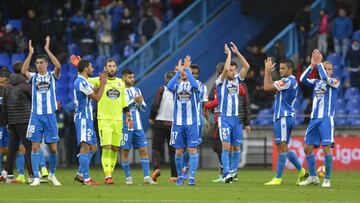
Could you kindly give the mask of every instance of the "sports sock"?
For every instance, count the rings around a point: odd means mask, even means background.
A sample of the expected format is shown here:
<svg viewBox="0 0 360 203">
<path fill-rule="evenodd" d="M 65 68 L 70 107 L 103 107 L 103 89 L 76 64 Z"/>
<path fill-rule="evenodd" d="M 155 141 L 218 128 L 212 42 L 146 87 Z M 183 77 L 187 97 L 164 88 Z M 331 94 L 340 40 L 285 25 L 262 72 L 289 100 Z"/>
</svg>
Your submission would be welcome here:
<svg viewBox="0 0 360 203">
<path fill-rule="evenodd" d="M 183 155 L 183 167 L 189 167 L 189 158 L 190 156 L 188 151 L 185 151 Z"/>
<path fill-rule="evenodd" d="M 228 150 L 223 149 L 222 152 L 221 161 L 222 159 L 223 169 L 223 176 L 229 175 L 228 174 L 230 170 L 229 152 Z"/>
<path fill-rule="evenodd" d="M 24 175 L 24 167 L 25 163 L 24 154 L 18 153 L 16 157 L 16 166 L 18 175 Z"/>
<path fill-rule="evenodd" d="M 325 167 L 325 179 L 330 179 L 332 170 L 332 163 L 333 161 L 332 156 L 330 153 L 329 155 L 325 155 L 324 163 Z"/>
<path fill-rule="evenodd" d="M 123 170 L 124 170 L 125 175 L 126 179 L 127 177 L 131 177 L 130 168 L 130 162 L 129 161 L 126 161 L 121 163 L 122 165 Z"/>
<path fill-rule="evenodd" d="M 196 172 L 197 168 L 199 159 L 199 155 L 197 154 L 192 154 L 190 155 L 189 156 L 189 165 L 190 177 L 193 177 L 194 179 Z"/>
<path fill-rule="evenodd" d="M 315 158 L 314 154 L 313 154 L 306 156 L 306 158 L 309 172 L 310 177 L 311 176 L 316 176 L 316 169 L 315 162 Z"/>
<path fill-rule="evenodd" d="M 231 165 L 232 167 L 233 155 L 233 151 L 229 151 L 229 163 L 230 170 L 231 172 L 232 168 Z"/>
<path fill-rule="evenodd" d="M 297 157 L 296 158 L 296 154 L 292 151 L 288 151 L 287 153 L 287 157 L 290 161 L 295 167 L 299 172 L 302 168 L 302 167 Z"/>
<path fill-rule="evenodd" d="M 143 168 L 143 173 L 144 177 L 149 176 L 150 174 L 150 163 L 148 158 L 142 158 L 141 160 L 142 170 Z"/>
<path fill-rule="evenodd" d="M 178 177 L 182 177 L 182 173 L 183 163 L 184 162 L 183 159 L 183 155 L 177 156 L 175 153 L 175 163 L 178 176 Z"/>
<path fill-rule="evenodd" d="M 49 166 L 49 170 L 50 174 L 54 175 L 56 170 L 57 161 L 58 155 L 57 157 L 57 153 L 50 153 Z"/>
<path fill-rule="evenodd" d="M 279 153 L 278 156 L 278 160 L 276 172 L 276 178 L 281 178 L 282 176 L 283 171 L 285 166 L 286 160 L 286 153 Z"/>
<path fill-rule="evenodd" d="M 31 155 L 32 166 L 33 174 L 35 178 L 39 178 L 39 152 L 32 152 Z"/>
<path fill-rule="evenodd" d="M 231 154 L 233 154 L 232 158 L 231 167 L 231 171 L 236 172 L 237 172 L 238 168 L 241 158 L 241 151 L 235 151 Z"/>
<path fill-rule="evenodd" d="M 46 167 L 46 164 L 44 154 L 42 150 L 40 148 L 39 155 L 39 164 L 40 168 L 45 167 Z"/>
<path fill-rule="evenodd" d="M 88 154 L 89 158 L 87 159 L 89 159 L 89 163 L 92 163 L 91 162 L 92 158 L 95 152 L 91 150 L 89 150 Z M 89 164 L 89 165 L 90 165 L 91 164 Z"/>
<path fill-rule="evenodd" d="M 105 177 L 111 176 L 112 175 L 111 170 L 111 150 L 109 149 L 102 149 L 102 155 L 101 159 L 104 173 Z"/>
<path fill-rule="evenodd" d="M 79 156 L 79 168 L 81 168 L 81 171 L 85 180 L 88 179 L 89 179 L 89 158 L 88 154 L 82 153 L 80 153 Z"/>
<path fill-rule="evenodd" d="M 118 153 L 117 151 L 112 151 L 111 149 L 110 153 L 111 159 L 111 166 L 110 164 L 111 174 L 112 174 L 116 166 L 117 161 Z"/>
</svg>

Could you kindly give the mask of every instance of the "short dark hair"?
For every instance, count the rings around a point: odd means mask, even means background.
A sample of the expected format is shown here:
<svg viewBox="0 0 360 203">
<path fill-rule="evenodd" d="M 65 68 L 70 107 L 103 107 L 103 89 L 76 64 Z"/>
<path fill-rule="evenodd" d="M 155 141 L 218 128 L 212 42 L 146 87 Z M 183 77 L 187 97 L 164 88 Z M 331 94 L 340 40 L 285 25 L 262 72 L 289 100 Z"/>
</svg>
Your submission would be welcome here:
<svg viewBox="0 0 360 203">
<path fill-rule="evenodd" d="M 287 68 L 292 69 L 294 69 L 295 66 L 293 61 L 289 59 L 284 59 L 280 61 L 280 65 L 281 63 L 286 64 Z"/>
<path fill-rule="evenodd" d="M 107 63 L 111 62 L 115 62 L 115 64 L 117 64 L 115 60 L 111 58 L 110 58 L 106 60 L 104 64 L 104 67 L 106 67 Z"/>
<path fill-rule="evenodd" d="M 14 72 L 14 73 L 19 74 L 21 73 L 22 65 L 23 67 L 23 62 L 21 61 L 15 61 L 13 65 L 12 64 Z"/>
<path fill-rule="evenodd" d="M 8 69 L 4 68 L 2 69 L 0 69 L 0 77 L 5 78 L 10 78 L 11 73 L 10 72 Z"/>
<path fill-rule="evenodd" d="M 232 61 L 231 61 L 230 65 L 232 66 L 236 66 L 234 67 L 238 68 L 238 64 L 236 62 Z"/>
<path fill-rule="evenodd" d="M 195 64 L 191 64 L 190 67 L 192 69 L 197 69 L 199 74 L 200 74 L 200 69 L 199 65 Z"/>
<path fill-rule="evenodd" d="M 222 62 L 221 62 L 217 64 L 216 67 L 216 71 L 217 75 L 220 75 L 223 71 L 224 67 L 224 63 Z"/>
<path fill-rule="evenodd" d="M 80 60 L 77 66 L 78 70 L 79 73 L 83 72 L 85 68 L 89 67 L 90 63 L 90 61 L 88 60 Z"/>
<path fill-rule="evenodd" d="M 35 60 L 40 59 L 42 59 L 46 61 L 47 62 L 48 62 L 48 58 L 47 55 L 42 54 L 38 54 L 35 59 Z"/>
<path fill-rule="evenodd" d="M 134 74 L 134 72 L 132 70 L 128 69 L 124 69 L 121 73 L 122 77 L 123 76 Z"/>
<path fill-rule="evenodd" d="M 174 71 L 169 71 L 165 73 L 165 79 L 167 83 L 176 73 L 175 71 Z"/>
</svg>

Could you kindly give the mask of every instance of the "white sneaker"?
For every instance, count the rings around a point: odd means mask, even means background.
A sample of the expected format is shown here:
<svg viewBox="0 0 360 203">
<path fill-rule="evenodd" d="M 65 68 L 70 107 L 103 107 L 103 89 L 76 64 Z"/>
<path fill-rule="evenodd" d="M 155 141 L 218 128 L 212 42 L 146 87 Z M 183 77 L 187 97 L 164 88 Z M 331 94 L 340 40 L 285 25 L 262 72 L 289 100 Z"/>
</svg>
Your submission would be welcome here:
<svg viewBox="0 0 360 203">
<path fill-rule="evenodd" d="M 223 182 L 228 183 L 232 183 L 233 179 L 232 175 L 231 174 L 230 172 L 226 177 L 225 176 Z"/>
<path fill-rule="evenodd" d="M 132 177 L 127 177 L 126 180 L 126 184 L 128 185 L 132 185 L 133 183 Z"/>
<path fill-rule="evenodd" d="M 304 186 L 309 185 L 311 184 L 316 185 L 320 183 L 319 180 L 320 179 L 316 176 L 309 176 L 306 180 L 299 183 L 300 186 Z"/>
<path fill-rule="evenodd" d="M 158 184 L 158 183 L 153 181 L 150 176 L 146 176 L 145 178 L 144 176 L 143 183 L 150 184 Z"/>
<path fill-rule="evenodd" d="M 330 181 L 330 179 L 324 179 L 323 184 L 322 182 L 322 187 L 329 188 L 331 186 Z"/>
<path fill-rule="evenodd" d="M 32 184 L 31 182 L 30 186 L 39 186 L 40 184 L 40 179 L 38 178 L 34 178 Z"/>
<path fill-rule="evenodd" d="M 55 186 L 61 186 L 62 185 L 57 179 L 55 176 L 56 175 L 49 175 L 48 178 L 49 182 L 50 180 L 54 185 Z M 35 183 L 35 180 L 34 181 Z"/>
</svg>

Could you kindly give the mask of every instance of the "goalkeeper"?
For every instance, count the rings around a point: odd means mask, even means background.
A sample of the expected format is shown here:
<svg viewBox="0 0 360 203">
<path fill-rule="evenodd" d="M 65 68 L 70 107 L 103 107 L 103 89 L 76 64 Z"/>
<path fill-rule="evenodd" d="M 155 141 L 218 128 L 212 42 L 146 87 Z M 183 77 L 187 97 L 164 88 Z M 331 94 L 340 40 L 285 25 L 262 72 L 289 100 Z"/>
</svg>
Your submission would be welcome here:
<svg viewBox="0 0 360 203">
<path fill-rule="evenodd" d="M 116 62 L 112 59 L 105 60 L 104 69 L 108 76 L 108 80 L 105 87 L 103 96 L 98 103 L 97 114 L 100 141 L 100 145 L 102 148 L 102 153 L 101 160 L 105 178 L 105 184 L 114 184 L 112 177 L 112 174 L 116 165 L 118 153 L 118 149 L 122 138 L 122 113 L 126 112 L 126 122 L 129 128 L 132 128 L 132 122 L 125 96 L 125 85 L 123 81 L 115 76 L 117 69 Z M 72 64 L 76 66 L 81 57 L 72 55 L 70 60 Z M 96 87 L 99 87 L 99 77 L 87 79 Z"/>
</svg>

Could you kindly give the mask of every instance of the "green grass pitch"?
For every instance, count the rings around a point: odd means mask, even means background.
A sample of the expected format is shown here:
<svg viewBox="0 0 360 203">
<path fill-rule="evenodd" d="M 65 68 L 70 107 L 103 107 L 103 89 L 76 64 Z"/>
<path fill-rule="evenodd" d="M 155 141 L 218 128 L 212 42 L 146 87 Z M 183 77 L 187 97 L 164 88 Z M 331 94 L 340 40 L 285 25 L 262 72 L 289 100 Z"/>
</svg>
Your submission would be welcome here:
<svg viewBox="0 0 360 203">
<path fill-rule="evenodd" d="M 160 177 L 158 185 L 142 185 L 142 170 L 132 170 L 134 185 L 125 185 L 123 170 L 116 169 L 114 176 L 115 185 L 109 186 L 105 185 L 97 186 L 85 186 L 73 181 L 75 169 L 61 169 L 57 171 L 57 178 L 62 182 L 63 186 L 59 187 L 55 187 L 51 183 L 43 184 L 38 187 L 31 187 L 27 184 L 15 185 L 0 183 L 0 202 L 252 202 L 264 202 L 268 203 L 283 202 L 314 202 L 318 203 L 341 202 L 347 203 L 354 202 L 360 202 L 360 172 L 334 172 L 332 178 L 332 187 L 324 189 L 319 186 L 314 186 L 300 187 L 295 185 L 296 176 L 296 172 L 285 172 L 283 178 L 283 185 L 274 187 L 262 185 L 273 177 L 274 172 L 267 170 L 240 170 L 238 174 L 240 180 L 231 184 L 219 183 L 213 183 L 210 181 L 217 176 L 217 170 L 200 170 L 197 174 L 197 185 L 193 187 L 187 185 L 177 186 L 173 183 L 167 183 L 169 172 L 165 169 Z M 92 169 L 91 174 L 98 181 L 102 183 L 103 177 L 100 169 Z"/>
</svg>

